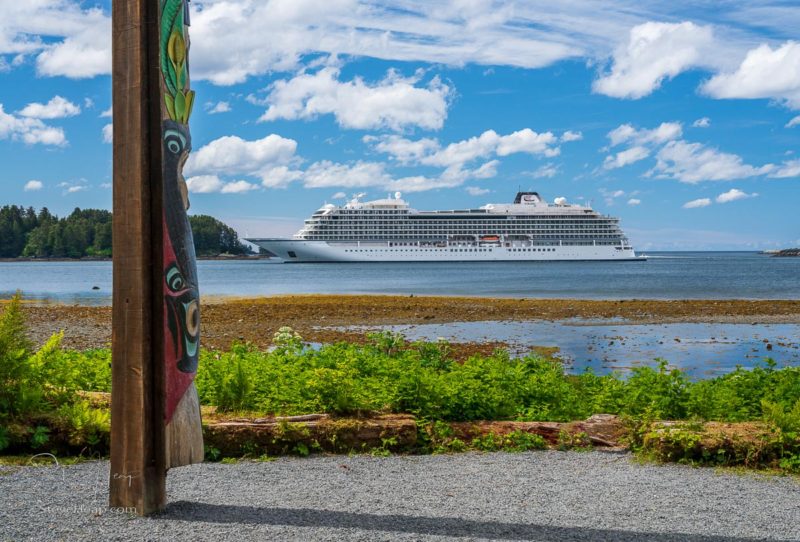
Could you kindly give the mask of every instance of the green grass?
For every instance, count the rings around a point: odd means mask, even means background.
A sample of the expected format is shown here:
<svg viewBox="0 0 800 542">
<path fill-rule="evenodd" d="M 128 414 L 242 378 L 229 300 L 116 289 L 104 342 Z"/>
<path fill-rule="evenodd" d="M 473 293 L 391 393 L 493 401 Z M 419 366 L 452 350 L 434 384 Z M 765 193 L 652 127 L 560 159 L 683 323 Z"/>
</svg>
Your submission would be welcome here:
<svg viewBox="0 0 800 542">
<path fill-rule="evenodd" d="M 274 337 L 274 348 L 266 352 L 247 344 L 234 344 L 229 352 L 202 352 L 196 382 L 202 404 L 216 406 L 218 411 L 287 415 L 317 413 L 347 416 L 371 412 L 412 414 L 426 423 L 483 420 L 556 421 L 582 420 L 596 413 L 618 414 L 645 428 L 646 422 L 660 419 L 738 421 L 766 420 L 780 433 L 780 462 L 786 470 L 800 470 L 797 440 L 800 433 L 800 368 L 778 368 L 770 359 L 753 369 L 739 369 L 718 378 L 695 381 L 663 360 L 655 360 L 652 366 L 634 368 L 628 375 L 566 374 L 558 361 L 535 355 L 513 358 L 501 349 L 488 356 L 476 355 L 462 362 L 453 359 L 447 342 L 407 342 L 399 335 L 388 333 L 369 334 L 367 344 L 337 343 L 314 349 L 305 346 L 300 336 L 284 327 Z M 59 333 L 35 352 L 27 339 L 18 297 L 6 306 L 0 318 L 0 452 L 46 451 L 60 447 L 72 453 L 95 453 L 107 450 L 109 410 L 91 405 L 80 392 L 110 390 L 110 350 L 63 351 Z M 532 449 L 542 443 L 525 441 L 523 435 L 514 435 L 509 442 L 490 438 L 477 444 L 478 449 Z M 443 439 L 445 451 L 458 451 L 459 441 Z M 694 445 L 691 435 L 686 434 L 687 446 Z"/>
</svg>

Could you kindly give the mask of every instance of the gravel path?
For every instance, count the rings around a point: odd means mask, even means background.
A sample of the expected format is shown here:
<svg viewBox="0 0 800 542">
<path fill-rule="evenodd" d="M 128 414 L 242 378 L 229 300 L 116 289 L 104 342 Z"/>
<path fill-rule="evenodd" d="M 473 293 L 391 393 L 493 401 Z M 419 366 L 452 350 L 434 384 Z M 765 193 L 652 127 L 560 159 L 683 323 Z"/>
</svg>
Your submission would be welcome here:
<svg viewBox="0 0 800 542">
<path fill-rule="evenodd" d="M 386 458 L 333 456 L 302 459 L 285 458 L 266 463 L 206 464 L 173 470 L 168 477 L 169 507 L 162 516 L 145 519 L 106 509 L 108 462 L 91 462 L 65 468 L 53 467 L 0 468 L 0 540 L 236 540 L 364 540 L 570 540 L 649 541 L 800 540 L 800 483 L 796 479 L 727 473 L 677 466 L 640 465 L 631 461 L 630 456 L 605 453 L 567 453 L 550 451 L 519 454 L 465 454 L 445 456 L 395 456 Z"/>
</svg>

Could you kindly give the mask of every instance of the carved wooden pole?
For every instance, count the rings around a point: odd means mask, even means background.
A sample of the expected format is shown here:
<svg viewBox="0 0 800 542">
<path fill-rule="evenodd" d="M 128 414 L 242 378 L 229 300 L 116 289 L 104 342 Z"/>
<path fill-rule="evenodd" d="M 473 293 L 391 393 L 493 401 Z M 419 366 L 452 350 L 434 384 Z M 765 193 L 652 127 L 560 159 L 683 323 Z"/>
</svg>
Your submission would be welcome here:
<svg viewBox="0 0 800 542">
<path fill-rule="evenodd" d="M 188 124 L 194 99 L 188 76 L 188 0 L 113 0 L 113 109 L 114 117 L 113 334 L 110 506 L 135 508 L 143 516 L 163 509 L 166 503 L 165 486 L 167 469 L 202 461 L 203 447 L 198 398 L 194 383 L 199 351 L 199 293 L 193 241 L 187 215 L 188 194 L 181 170 L 192 147 Z"/>
</svg>

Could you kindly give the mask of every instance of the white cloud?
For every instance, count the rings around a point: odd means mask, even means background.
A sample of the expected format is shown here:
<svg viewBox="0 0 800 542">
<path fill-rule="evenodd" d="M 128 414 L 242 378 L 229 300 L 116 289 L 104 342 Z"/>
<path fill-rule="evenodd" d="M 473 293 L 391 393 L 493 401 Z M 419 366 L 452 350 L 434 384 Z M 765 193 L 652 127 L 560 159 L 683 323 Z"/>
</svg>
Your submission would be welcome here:
<svg viewBox="0 0 800 542">
<path fill-rule="evenodd" d="M 713 202 L 708 198 L 699 198 L 701 199 L 696 199 L 688 202 L 683 205 L 683 208 L 687 209 L 707 207 Z"/>
<path fill-rule="evenodd" d="M 578 131 L 576 132 L 567 130 L 560 138 L 562 142 L 569 142 L 576 141 L 584 139 L 583 138 L 582 132 Z"/>
<path fill-rule="evenodd" d="M 444 167 L 460 166 L 476 159 L 487 158 L 493 155 L 504 156 L 516 153 L 523 153 L 553 157 L 560 153 L 560 149 L 557 145 L 559 139 L 550 132 L 536 133 L 528 127 L 504 136 L 499 135 L 493 130 L 487 130 L 479 136 L 451 144 L 421 159 L 421 164 Z"/>
<path fill-rule="evenodd" d="M 221 190 L 221 193 L 226 194 L 235 194 L 248 192 L 257 189 L 259 186 L 242 180 L 230 182 L 224 185 Z"/>
<path fill-rule="evenodd" d="M 470 186 L 465 188 L 466 192 L 471 195 L 474 196 L 480 196 L 485 195 L 491 192 L 489 189 L 482 188 L 478 187 Z"/>
<path fill-rule="evenodd" d="M 35 180 L 29 180 L 24 186 L 24 191 L 28 192 L 33 191 L 38 191 L 42 189 L 44 185 L 41 181 Z"/>
<path fill-rule="evenodd" d="M 12 114 L 5 113 L 2 103 L 0 105 L 0 140 L 9 139 L 13 141 L 21 141 L 30 145 L 39 144 L 53 146 L 66 146 L 68 143 L 63 129 L 44 124 L 41 120 L 33 118 L 19 117 Z"/>
<path fill-rule="evenodd" d="M 343 199 L 347 197 L 346 193 L 341 191 L 336 193 L 332 196 L 332 199 Z"/>
<path fill-rule="evenodd" d="M 516 153 L 542 154 L 548 157 L 553 157 L 560 154 L 560 149 L 556 147 L 557 139 L 551 132 L 537 133 L 529 128 L 525 128 L 505 136 L 500 136 L 497 142 L 496 153 L 500 156 L 505 156 Z"/>
<path fill-rule="evenodd" d="M 767 176 L 771 178 L 785 178 L 800 177 L 800 159 L 785 161 L 782 165 L 771 171 Z"/>
<path fill-rule="evenodd" d="M 550 132 L 537 133 L 529 128 L 525 128 L 507 135 L 499 135 L 493 130 L 487 130 L 478 136 L 452 143 L 442 148 L 437 140 L 427 138 L 414 141 L 395 135 L 377 137 L 368 135 L 362 139 L 367 143 L 372 145 L 375 150 L 389 154 L 396 160 L 404 164 L 412 164 L 463 170 L 466 164 L 476 160 L 487 159 L 497 156 L 502 157 L 518 153 L 522 153 L 552 157 L 560 155 L 559 138 Z M 484 165 L 484 172 L 494 166 Z"/>
<path fill-rule="evenodd" d="M 654 129 L 637 129 L 630 124 L 625 124 L 621 125 L 607 134 L 612 147 L 625 143 L 631 143 L 636 145 L 659 144 L 682 137 L 682 125 L 678 122 L 664 122 Z"/>
<path fill-rule="evenodd" d="M 627 43 L 618 47 L 613 56 L 613 62 L 610 72 L 605 74 L 593 83 L 593 91 L 613 97 L 637 99 L 647 95 L 659 88 L 665 79 L 670 79 L 688 69 L 706 64 L 712 51 L 713 35 L 711 27 L 698 25 L 691 22 L 674 23 L 648 22 L 631 28 Z"/>
<path fill-rule="evenodd" d="M 25 62 L 28 56 L 34 56 L 38 74 L 46 76 L 64 76 L 74 78 L 82 78 L 111 73 L 111 25 L 110 16 L 101 9 L 95 7 L 84 9 L 81 2 L 70 0 L 37 0 L 26 2 L 3 2 L 0 20 L 0 55 L 15 55 L 11 66 L 18 66 Z"/>
<path fill-rule="evenodd" d="M 636 198 L 632 198 L 628 200 L 627 204 L 630 206 L 636 206 L 641 204 L 641 200 Z"/>
<path fill-rule="evenodd" d="M 551 163 L 548 163 L 529 173 L 534 178 L 552 178 L 556 176 L 558 172 L 559 168 L 555 165 Z"/>
<path fill-rule="evenodd" d="M 58 187 L 63 188 L 62 195 L 72 194 L 89 190 L 88 182 L 84 179 L 81 179 L 77 181 L 71 181 L 69 182 L 65 181 L 58 184 Z"/>
<path fill-rule="evenodd" d="M 340 69 L 335 66 L 326 66 L 314 73 L 302 73 L 289 80 L 276 81 L 270 86 L 269 93 L 264 102 L 269 106 L 259 121 L 270 121 L 280 119 L 312 119 L 324 114 L 333 114 L 340 126 L 355 129 L 373 129 L 386 128 L 399 131 L 409 127 L 418 127 L 430 130 L 441 129 L 446 118 L 451 89 L 435 76 L 426 86 L 416 86 L 420 81 L 421 73 L 406 79 L 391 69 L 384 79 L 374 84 L 369 84 L 359 77 L 345 83 L 338 80 Z"/>
<path fill-rule="evenodd" d="M 19 115 L 30 118 L 43 119 L 56 119 L 70 117 L 80 114 L 81 108 L 72 102 L 60 96 L 56 95 L 47 104 L 37 103 L 30 103 L 19 112 Z"/>
<path fill-rule="evenodd" d="M 785 126 L 787 128 L 791 128 L 795 126 L 800 125 L 800 115 L 793 117 L 790 121 L 789 120 Z"/>
<path fill-rule="evenodd" d="M 217 175 L 202 175 L 188 178 L 186 181 L 188 189 L 191 193 L 204 194 L 212 193 L 233 194 L 239 194 L 258 189 L 258 185 L 242 180 L 227 182 L 222 181 Z"/>
<path fill-rule="evenodd" d="M 310 165 L 303 175 L 304 186 L 308 188 L 333 187 L 363 187 L 380 185 L 390 182 L 390 177 L 384 170 L 383 164 L 371 162 L 357 162 L 351 165 L 331 162 L 332 161 L 324 160 Z"/>
<path fill-rule="evenodd" d="M 490 2 L 388 2 L 384 1 L 332 0 L 323 3 L 312 0 L 274 0 L 267 2 L 254 2 L 250 0 L 192 2 L 193 75 L 226 85 L 242 82 L 250 76 L 295 69 L 303 56 L 315 52 L 369 57 L 387 60 L 421 62 L 459 66 L 469 63 L 535 68 L 601 48 L 638 18 L 627 9 L 610 6 L 604 11 L 608 15 L 602 24 L 597 24 L 596 15 L 587 13 L 584 7 L 553 5 L 546 12 L 534 5 L 500 5 Z"/>
<path fill-rule="evenodd" d="M 758 168 L 744 163 L 738 155 L 721 152 L 698 143 L 691 143 L 680 140 L 667 143 L 657 154 L 657 164 L 650 173 L 662 178 L 673 178 L 685 183 L 693 184 L 703 181 L 720 181 L 744 178 L 765 174 L 772 170 L 774 166 L 768 164 Z"/>
<path fill-rule="evenodd" d="M 215 104 L 211 103 L 206 104 L 206 111 L 210 114 L 217 114 L 230 112 L 231 108 L 229 102 L 221 101 Z"/>
<path fill-rule="evenodd" d="M 738 189 L 734 188 L 726 192 L 722 193 L 716 197 L 716 203 L 726 203 L 758 196 L 757 193 L 748 194 Z"/>
<path fill-rule="evenodd" d="M 706 128 L 710 126 L 711 122 L 709 117 L 703 117 L 698 119 L 693 122 L 692 126 L 698 128 Z"/>
<path fill-rule="evenodd" d="M 647 158 L 650 153 L 647 148 L 640 146 L 636 146 L 629 149 L 619 152 L 615 155 L 610 155 L 605 158 L 603 166 L 606 169 L 614 169 L 626 166 Z"/>
<path fill-rule="evenodd" d="M 261 178 L 262 186 L 269 188 L 285 188 L 291 183 L 302 178 L 304 172 L 285 166 L 278 166 L 263 170 L 257 175 Z"/>
<path fill-rule="evenodd" d="M 203 175 L 201 176 L 196 176 L 185 179 L 189 191 L 193 193 L 213 193 L 221 191 L 224 185 L 224 184 L 217 175 Z"/>
<path fill-rule="evenodd" d="M 471 178 L 480 179 L 485 179 L 492 178 L 496 177 L 497 173 L 497 168 L 500 163 L 498 160 L 492 160 L 485 163 L 476 169 L 467 173 Z"/>
<path fill-rule="evenodd" d="M 113 123 L 109 123 L 103 126 L 102 132 L 102 136 L 103 142 L 109 144 L 113 143 Z"/>
<path fill-rule="evenodd" d="M 217 175 L 247 175 L 260 177 L 265 186 L 283 186 L 300 175 L 286 167 L 294 161 L 297 144 L 294 140 L 272 134 L 258 140 L 247 141 L 237 136 L 224 136 L 209 143 L 191 154 L 186 166 L 187 175 L 198 177 L 207 177 Z M 205 178 L 204 183 L 211 182 Z"/>
<path fill-rule="evenodd" d="M 109 107 L 109 108 L 101 113 L 100 117 L 103 118 L 112 118 L 113 116 L 113 107 Z"/>
<path fill-rule="evenodd" d="M 715 98 L 769 98 L 784 102 L 791 108 L 800 109 L 800 42 L 788 41 L 774 50 L 768 44 L 764 44 L 748 52 L 736 71 L 717 74 L 701 86 L 702 91 Z"/>
<path fill-rule="evenodd" d="M 374 149 L 380 152 L 390 154 L 393 159 L 401 163 L 410 163 L 417 162 L 427 155 L 435 151 L 440 147 L 437 139 L 425 138 L 414 141 L 395 135 L 386 135 L 378 137 L 369 135 L 364 137 L 363 141 L 369 144 L 373 144 Z"/>
</svg>

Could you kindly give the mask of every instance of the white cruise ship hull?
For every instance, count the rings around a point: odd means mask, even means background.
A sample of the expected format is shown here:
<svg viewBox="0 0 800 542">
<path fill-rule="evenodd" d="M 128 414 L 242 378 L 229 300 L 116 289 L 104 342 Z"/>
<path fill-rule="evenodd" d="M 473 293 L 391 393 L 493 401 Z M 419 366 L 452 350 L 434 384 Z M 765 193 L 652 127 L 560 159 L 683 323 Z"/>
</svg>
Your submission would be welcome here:
<svg viewBox="0 0 800 542">
<path fill-rule="evenodd" d="M 591 245 L 556 246 L 540 247 L 486 245 L 482 246 L 460 246 L 456 245 L 440 247 L 428 246 L 397 246 L 393 243 L 337 243 L 288 239 L 247 239 L 251 242 L 277 256 L 287 262 L 306 263 L 317 262 L 425 262 L 468 261 L 644 261 L 645 257 L 636 255 L 631 246 Z"/>
</svg>

